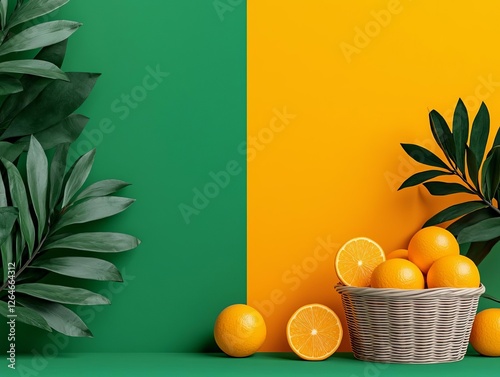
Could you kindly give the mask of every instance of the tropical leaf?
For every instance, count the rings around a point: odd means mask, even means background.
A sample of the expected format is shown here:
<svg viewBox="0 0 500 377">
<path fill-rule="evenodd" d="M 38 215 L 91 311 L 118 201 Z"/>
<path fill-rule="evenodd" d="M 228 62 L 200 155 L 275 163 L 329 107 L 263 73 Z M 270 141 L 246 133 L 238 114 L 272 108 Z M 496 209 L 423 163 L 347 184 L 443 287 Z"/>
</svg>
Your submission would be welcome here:
<svg viewBox="0 0 500 377">
<path fill-rule="evenodd" d="M 403 184 L 397 189 L 400 190 L 404 188 L 411 187 L 422 183 L 439 176 L 447 175 L 451 175 L 452 173 L 450 172 L 438 170 L 427 170 L 429 171 L 425 171 L 417 173 L 411 176 L 403 182 Z"/>
<path fill-rule="evenodd" d="M 48 168 L 47 158 L 43 149 L 39 142 L 32 136 L 30 142 L 27 158 L 26 167 L 27 165 L 27 180 L 34 210 L 38 220 L 38 240 L 41 240 L 46 223 L 47 209 Z"/>
<path fill-rule="evenodd" d="M 59 257 L 43 260 L 39 260 L 32 264 L 31 268 L 43 269 L 63 275 L 77 278 L 97 280 L 100 281 L 113 281 L 122 282 L 123 280 L 119 270 L 111 263 L 107 261 L 95 258 L 79 257 Z"/>
<path fill-rule="evenodd" d="M 472 242 L 466 254 L 466 256 L 473 260 L 476 265 L 479 265 L 484 259 L 499 240 L 498 238 L 486 241 Z"/>
<path fill-rule="evenodd" d="M 141 242 L 136 238 L 126 234 L 106 232 L 88 232 L 86 233 L 81 233 L 68 235 L 64 237 L 58 237 L 55 239 L 49 238 L 43 248 L 43 250 L 56 249 L 71 249 L 95 252 L 115 253 L 130 250 L 138 246 Z"/>
<path fill-rule="evenodd" d="M 433 153 L 422 147 L 414 144 L 408 144 L 402 143 L 401 145 L 407 154 L 411 157 L 416 161 L 423 164 L 436 167 L 442 168 L 451 171 L 449 167 L 438 157 Z"/>
<path fill-rule="evenodd" d="M 10 29 L 18 25 L 23 23 L 37 18 L 52 12 L 57 9 L 66 4 L 70 0 L 31 0 L 23 3 L 20 7 L 15 10 L 10 19 L 8 25 Z"/>
<path fill-rule="evenodd" d="M 499 298 L 495 298 L 494 296 L 484 293 L 481 297 L 495 302 L 498 303 L 500 303 L 500 299 Z"/>
<path fill-rule="evenodd" d="M 40 328 L 47 331 L 51 332 L 52 330 L 45 319 L 36 312 L 28 308 L 17 306 L 15 308 L 15 313 L 10 313 L 8 306 L 6 302 L 0 300 L 0 315 L 1 315 L 7 318 L 9 314 L 13 314 L 16 315 L 15 319 L 26 324 Z"/>
<path fill-rule="evenodd" d="M 92 167 L 94 160 L 96 150 L 92 149 L 92 150 L 82 156 L 76 161 L 65 186 L 64 191 L 62 204 L 62 208 L 65 208 L 70 202 L 74 195 L 78 192 L 88 177 Z"/>
<path fill-rule="evenodd" d="M 49 199 L 49 209 L 50 215 L 52 215 L 60 196 L 62 190 L 64 173 L 66 168 L 66 164 L 67 156 L 70 146 L 67 142 L 58 146 L 51 162 L 49 177 L 50 186 Z"/>
<path fill-rule="evenodd" d="M 45 61 L 33 59 L 31 60 L 22 60 L 8 61 L 0 63 L 0 73 L 9 73 L 26 74 L 43 77 L 68 81 L 67 75 L 55 65 L 51 63 Z"/>
<path fill-rule="evenodd" d="M 35 232 L 33 222 L 31 217 L 30 210 L 24 183 L 20 174 L 16 167 L 9 161 L 8 161 L 3 158 L 1 160 L 6 168 L 8 176 L 10 192 L 12 200 L 13 206 L 17 208 L 19 212 L 19 221 L 22 234 L 27 243 L 30 257 L 32 255 L 35 239 Z"/>
<path fill-rule="evenodd" d="M 46 320 L 50 327 L 59 332 L 68 336 L 77 337 L 92 337 L 92 333 L 81 319 L 81 318 L 72 311 L 64 306 L 60 304 L 28 297 L 18 297 L 17 300 L 19 302 L 24 306 L 31 309 L 36 312 Z"/>
<path fill-rule="evenodd" d="M 468 227 L 464 228 L 458 235 L 457 239 L 460 244 L 469 242 L 488 241 L 500 237 L 500 217 L 496 217 L 494 218 L 486 219 Z"/>
<path fill-rule="evenodd" d="M 441 211 L 429 219 L 423 226 L 424 227 L 435 225 L 448 221 L 467 214 L 474 211 L 487 207 L 487 204 L 481 201 L 470 201 L 457 204 L 449 207 Z"/>
<path fill-rule="evenodd" d="M 3 74 L 5 75 L 0 75 L 0 96 L 8 95 L 18 93 L 23 91 L 23 87 L 21 82 L 17 79 L 8 75 Z"/>
<path fill-rule="evenodd" d="M 482 209 L 477 210 L 465 215 L 448 226 L 447 230 L 451 232 L 454 236 L 458 236 L 459 233 L 465 228 L 476 223 L 489 218 L 495 216 L 494 212 L 491 208 L 487 207 Z"/>
<path fill-rule="evenodd" d="M 61 20 L 39 24 L 26 29 L 15 35 L 3 43 L 0 47 L 0 56 L 16 52 L 32 50 L 54 44 L 66 39 L 74 33 L 81 25 L 80 23 L 76 22 Z"/>
<path fill-rule="evenodd" d="M 490 119 L 488 110 L 486 106 L 483 101 L 473 123 L 470 138 L 470 148 L 474 154 L 476 158 L 476 162 L 477 170 L 479 170 L 483 159 L 486 146 L 488 138 L 490 125 Z"/>
<path fill-rule="evenodd" d="M 14 259 L 12 251 L 11 236 L 11 232 L 14 225 L 17 219 L 18 213 L 16 208 L 10 207 L 0 207 L 0 247 L 3 277 L 2 283 L 6 281 L 8 276 L 8 266 Z M 0 190 L 1 192 L 3 187 L 3 183 L 0 178 Z M 2 194 L 0 191 L 0 196 Z"/>
<path fill-rule="evenodd" d="M 431 126 L 431 130 L 434 137 L 441 149 L 450 161 L 456 161 L 455 152 L 455 146 L 452 134 L 444 118 L 436 111 L 432 110 L 429 114 L 429 118 Z"/>
<path fill-rule="evenodd" d="M 76 204 L 68 208 L 68 210 L 63 214 L 58 222 L 54 226 L 52 233 L 54 233 L 62 228 L 70 225 L 90 222 L 112 216 L 123 211 L 131 205 L 135 200 L 127 198 L 117 197 L 99 197 L 95 198 L 91 198 L 86 201 Z"/>
<path fill-rule="evenodd" d="M 130 185 L 131 184 L 120 180 L 109 179 L 111 180 L 105 180 L 97 182 L 89 186 L 80 193 L 75 200 L 76 201 L 92 197 L 106 196 L 114 193 Z"/>
<path fill-rule="evenodd" d="M 500 146 L 495 146 L 490 152 L 483 165 L 482 172 L 482 190 L 486 200 L 491 201 L 497 191 L 499 187 L 500 181 Z"/>
<path fill-rule="evenodd" d="M 4 30 L 6 25 L 7 16 L 8 10 L 8 0 L 0 0 L 0 22 L 1 30 Z"/>
<path fill-rule="evenodd" d="M 1 141 L 0 142 L 0 157 L 2 157 L 11 162 L 16 160 L 23 151 L 24 149 L 24 145 L 22 144 L 15 143 L 15 144 L 7 142 Z"/>
<path fill-rule="evenodd" d="M 493 148 L 500 145 L 500 126 L 497 130 L 497 133 L 496 133 L 492 148 Z"/>
<path fill-rule="evenodd" d="M 465 147 L 467 143 L 468 139 L 469 131 L 469 122 L 467 110 L 462 100 L 459 99 L 454 112 L 453 121 L 453 138 L 455 147 L 456 163 L 459 170 L 464 174 L 466 174 L 465 165 Z"/>
<path fill-rule="evenodd" d="M 476 156 L 475 155 L 473 151 L 467 146 L 466 147 L 466 156 L 467 168 L 469 175 L 470 178 L 475 188 L 478 190 L 480 189 L 479 182 L 479 169 Z"/>
<path fill-rule="evenodd" d="M 431 195 L 438 196 L 460 193 L 476 194 L 466 187 L 462 185 L 457 183 L 437 182 L 427 182 L 423 184 L 427 189 Z"/>
<path fill-rule="evenodd" d="M 105 297 L 101 295 L 84 289 L 40 283 L 29 283 L 16 286 L 16 292 L 42 299 L 63 304 L 84 305 L 105 305 L 110 304 L 110 301 Z"/>
<path fill-rule="evenodd" d="M 38 140 L 45 150 L 53 148 L 61 144 L 72 143 L 79 137 L 89 120 L 88 117 L 78 114 L 71 114 L 60 122 L 48 128 L 34 134 L 37 140 Z M 25 137 L 21 141 L 25 140 L 29 137 Z"/>
</svg>

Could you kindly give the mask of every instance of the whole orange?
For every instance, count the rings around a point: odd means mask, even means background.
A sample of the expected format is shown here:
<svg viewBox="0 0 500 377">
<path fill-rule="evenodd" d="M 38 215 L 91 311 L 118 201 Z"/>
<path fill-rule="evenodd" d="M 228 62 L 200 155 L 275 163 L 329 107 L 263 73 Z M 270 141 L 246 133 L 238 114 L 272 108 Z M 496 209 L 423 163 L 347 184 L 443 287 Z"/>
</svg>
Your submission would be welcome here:
<svg viewBox="0 0 500 377">
<path fill-rule="evenodd" d="M 433 263 L 428 272 L 427 277 L 427 284 L 428 288 L 448 287 L 457 288 L 477 288 L 480 284 L 480 276 L 479 271 L 475 263 L 467 257 L 462 255 L 449 255 L 439 259 Z"/>
<path fill-rule="evenodd" d="M 227 307 L 220 313 L 216 320 L 214 328 L 214 337 L 217 344 L 221 350 L 229 356 L 238 357 L 244 357 L 249 356 L 256 352 L 262 345 L 266 338 L 266 324 L 261 314 L 255 309 L 247 305 L 241 304 L 236 304 Z"/>
<path fill-rule="evenodd" d="M 492 308 L 481 311 L 477 314 L 474 320 L 470 337 L 470 343 L 477 352 L 485 356 L 500 356 L 500 308 Z"/>
<path fill-rule="evenodd" d="M 424 289 L 425 285 L 425 282 L 423 274 L 417 266 L 408 260 L 399 258 L 393 258 L 395 259 L 390 259 L 382 263 L 374 269 L 371 278 L 371 286 L 375 288 L 387 288 L 410 289 Z"/>
<path fill-rule="evenodd" d="M 408 250 L 406 249 L 397 249 L 387 254 L 386 257 L 387 260 L 396 258 L 407 259 L 408 259 Z"/>
<path fill-rule="evenodd" d="M 443 228 L 435 226 L 431 226 L 419 230 L 411 239 L 408 248 L 408 259 L 417 265 L 424 274 L 426 274 L 433 263 L 442 257 L 449 255 L 459 255 L 459 245 L 452 233 Z"/>
</svg>

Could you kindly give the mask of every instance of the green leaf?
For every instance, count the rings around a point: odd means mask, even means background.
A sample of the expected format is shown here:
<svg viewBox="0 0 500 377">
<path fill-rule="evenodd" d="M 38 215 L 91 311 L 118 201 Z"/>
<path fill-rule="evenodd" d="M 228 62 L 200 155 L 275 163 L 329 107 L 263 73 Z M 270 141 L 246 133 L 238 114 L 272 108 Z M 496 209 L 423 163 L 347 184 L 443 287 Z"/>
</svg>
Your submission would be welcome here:
<svg viewBox="0 0 500 377">
<path fill-rule="evenodd" d="M 441 149 L 450 161 L 456 161 L 455 152 L 455 146 L 452 135 L 450 129 L 445 120 L 436 110 L 432 110 L 429 114 L 429 117 L 431 128 L 432 133 L 437 143 Z"/>
<path fill-rule="evenodd" d="M 490 125 L 490 119 L 488 110 L 483 101 L 479 110 L 473 122 L 471 134 L 470 139 L 470 148 L 474 154 L 476 158 L 476 162 L 477 170 L 479 170 L 483 159 L 486 146 L 488 138 Z"/>
<path fill-rule="evenodd" d="M 462 217 L 451 224 L 446 229 L 451 232 L 454 236 L 458 236 L 462 229 L 481 221 L 495 216 L 495 213 L 488 207 L 481 209 L 472 212 Z"/>
<path fill-rule="evenodd" d="M 68 336 L 77 337 L 92 337 L 92 334 L 80 317 L 76 315 L 73 311 L 60 304 L 42 300 L 26 297 L 18 297 L 17 300 L 19 302 L 24 306 L 29 308 L 36 312 L 46 320 L 50 327 L 59 332 Z"/>
<path fill-rule="evenodd" d="M 60 258 L 55 258 L 37 261 L 29 267 L 43 269 L 63 275 L 77 278 L 97 280 L 100 281 L 113 281 L 122 282 L 123 280 L 119 270 L 111 263 L 107 261 L 95 258 L 79 257 L 58 257 Z"/>
<path fill-rule="evenodd" d="M 500 303 L 500 299 L 485 293 L 482 296 L 482 298 L 486 298 L 487 299 L 493 301 L 497 303 Z"/>
<path fill-rule="evenodd" d="M 78 114 L 71 114 L 59 123 L 39 132 L 33 134 L 43 147 L 45 150 L 50 149 L 64 143 L 73 143 L 80 135 L 89 120 L 88 117 Z M 27 140 L 28 137 L 26 137 L 20 140 Z"/>
<path fill-rule="evenodd" d="M 7 280 L 8 274 L 8 265 L 12 262 L 14 258 L 12 253 L 11 236 L 12 229 L 17 219 L 18 212 L 15 208 L 11 207 L 0 207 L 0 246 L 2 267 L 3 275 L 3 282 Z M 0 186 L 3 187 L 3 183 L 0 179 Z M 1 191 L 0 195 L 2 195 Z"/>
<path fill-rule="evenodd" d="M 462 185 L 457 183 L 437 182 L 427 182 L 423 184 L 427 189 L 431 195 L 439 196 L 460 193 L 475 194 L 470 190 Z"/>
<path fill-rule="evenodd" d="M 38 240 L 41 240 L 42 238 L 47 216 L 47 199 L 48 177 L 48 165 L 47 158 L 43 149 L 39 142 L 32 136 L 30 142 L 27 158 L 26 167 L 27 165 L 27 181 L 34 210 L 38 220 Z"/>
<path fill-rule="evenodd" d="M 133 199 L 118 197 L 99 197 L 95 198 L 91 198 L 86 201 L 76 204 L 68 208 L 68 209 L 62 216 L 58 222 L 54 224 L 53 233 L 66 226 L 93 221 L 112 216 L 123 211 L 131 205 L 134 201 Z"/>
<path fill-rule="evenodd" d="M 500 217 L 493 218 L 487 219 L 465 228 L 460 232 L 457 239 L 460 244 L 464 243 L 482 241 L 486 241 L 491 240 L 495 238 L 500 237 Z"/>
<path fill-rule="evenodd" d="M 13 206 L 17 208 L 19 212 L 19 221 L 22 234 L 27 243 L 30 257 L 33 251 L 35 238 L 35 234 L 34 227 L 30 212 L 25 186 L 21 176 L 16 167 L 10 162 L 2 158 L 1 160 L 6 168 L 8 176 L 11 198 L 12 198 Z"/>
<path fill-rule="evenodd" d="M 27 74 L 31 75 L 44 77 L 52 79 L 57 79 L 69 81 L 67 75 L 55 65 L 51 63 L 45 61 L 33 59 L 31 60 L 21 60 L 9 61 L 0 63 L 0 73 L 14 73 Z"/>
<path fill-rule="evenodd" d="M 404 188 L 411 187 L 422 183 L 426 181 L 434 178 L 440 176 L 446 175 L 450 175 L 453 173 L 439 170 L 427 170 L 429 171 L 425 171 L 417 173 L 411 176 L 406 180 L 403 183 L 398 189 L 399 190 L 403 189 Z"/>
<path fill-rule="evenodd" d="M 16 305 L 15 309 L 15 313 L 9 313 L 9 309 L 7 303 L 0 300 L 0 315 L 6 317 L 10 314 L 16 314 L 16 321 L 22 322 L 31 326 L 34 326 L 50 332 L 52 331 L 46 320 L 36 312 L 31 309 Z"/>
<path fill-rule="evenodd" d="M 454 112 L 453 121 L 453 138 L 455 147 L 456 159 L 456 163 L 459 170 L 464 174 L 466 173 L 465 166 L 465 147 L 467 143 L 468 139 L 469 131 L 469 122 L 467 110 L 462 100 L 459 99 Z"/>
<path fill-rule="evenodd" d="M 467 146 L 466 147 L 466 157 L 468 173 L 471 180 L 475 188 L 478 190 L 480 189 L 479 184 L 479 169 L 476 156 L 475 155 L 473 151 Z"/>
<path fill-rule="evenodd" d="M 402 143 L 401 145 L 407 154 L 411 157 L 416 161 L 423 164 L 436 167 L 442 168 L 451 171 L 449 167 L 438 157 L 433 153 L 422 147 L 414 144 L 408 144 Z"/>
<path fill-rule="evenodd" d="M 69 149 L 70 145 L 67 143 L 58 145 L 58 146 L 51 162 L 49 177 L 50 186 L 49 199 L 49 207 L 50 215 L 52 214 L 55 208 L 60 196 L 62 189 L 64 174 L 66 168 L 66 164 L 67 156 Z"/>
<path fill-rule="evenodd" d="M 24 237 L 23 236 L 22 231 L 19 231 L 15 232 L 15 239 L 13 236 L 15 248 L 16 262 L 17 265 L 20 265 L 23 257 L 24 252 L 26 245 L 26 241 Z"/>
<path fill-rule="evenodd" d="M 8 25 L 9 29 L 13 28 L 15 26 L 34 19 L 40 17 L 44 15 L 52 12 L 57 9 L 66 4 L 70 0 L 31 0 L 26 2 L 15 11 L 12 15 Z"/>
<path fill-rule="evenodd" d="M 481 201 L 471 201 L 457 204 L 449 207 L 441 211 L 429 219 L 423 226 L 424 227 L 435 225 L 442 223 L 446 221 L 451 220 L 482 208 L 488 207 L 485 203 Z"/>
<path fill-rule="evenodd" d="M 67 236 L 55 239 L 49 238 L 43 248 L 43 250 L 56 249 L 71 249 L 96 252 L 121 252 L 133 249 L 139 245 L 140 241 L 136 238 L 126 234 L 106 232 L 88 232 L 86 233 L 72 234 Z"/>
<path fill-rule="evenodd" d="M 500 146 L 495 146 L 490 152 L 483 165 L 482 172 L 482 189 L 484 197 L 489 201 L 491 201 L 499 187 L 500 181 Z"/>
<path fill-rule="evenodd" d="M 62 208 L 64 208 L 69 204 L 71 200 L 85 182 L 91 170 L 94 160 L 96 150 L 92 149 L 76 161 L 65 186 L 62 204 Z"/>
<path fill-rule="evenodd" d="M 484 259 L 499 240 L 498 238 L 488 241 L 472 242 L 466 254 L 466 256 L 473 260 L 476 265 L 479 265 Z"/>
<path fill-rule="evenodd" d="M 97 182 L 89 186 L 80 193 L 75 200 L 76 201 L 92 197 L 106 196 L 114 193 L 130 185 L 131 184 L 120 180 L 108 179 L 110 180 L 105 180 Z"/>
<path fill-rule="evenodd" d="M 30 296 L 50 301 L 64 304 L 83 305 L 106 305 L 111 303 L 106 297 L 84 289 L 40 283 L 29 283 L 16 286 L 16 291 Z"/>
<path fill-rule="evenodd" d="M 492 148 L 497 147 L 495 146 L 500 146 L 500 127 L 497 129 L 497 133 L 496 133 Z"/>
<path fill-rule="evenodd" d="M 34 134 L 60 122 L 75 111 L 86 99 L 92 90 L 99 75 L 87 73 L 67 73 L 70 82 L 58 80 L 52 80 L 50 84 L 40 93 L 36 100 L 20 111 L 18 115 L 14 118 L 1 138 L 6 139 L 12 137 Z"/>
<path fill-rule="evenodd" d="M 17 159 L 24 149 L 24 145 L 20 143 L 14 143 L 14 144 L 7 142 L 0 141 L 0 156 L 11 162 Z"/>
<path fill-rule="evenodd" d="M 8 8 L 8 0 L 0 0 L 0 24 L 1 30 L 4 30 L 6 25 L 7 16 Z"/>
<path fill-rule="evenodd" d="M 0 96 L 3 96 L 21 92 L 23 91 L 23 87 L 20 81 L 20 80 L 17 79 L 8 75 L 0 75 Z"/>
<path fill-rule="evenodd" d="M 0 47 L 0 56 L 16 52 L 32 50 L 54 44 L 66 39 L 74 33 L 81 25 L 80 23 L 62 20 L 58 20 L 39 24 L 26 29 L 15 35 L 5 42 Z"/>
</svg>

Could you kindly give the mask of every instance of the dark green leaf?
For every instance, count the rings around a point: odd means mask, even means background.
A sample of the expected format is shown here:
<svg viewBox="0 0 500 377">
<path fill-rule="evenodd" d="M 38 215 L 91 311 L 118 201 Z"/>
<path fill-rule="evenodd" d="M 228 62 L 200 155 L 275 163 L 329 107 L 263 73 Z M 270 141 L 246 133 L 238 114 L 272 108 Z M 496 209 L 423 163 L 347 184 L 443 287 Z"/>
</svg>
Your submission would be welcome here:
<svg viewBox="0 0 500 377">
<path fill-rule="evenodd" d="M 442 223 L 446 221 L 451 220 L 464 215 L 482 208 L 485 208 L 487 205 L 481 201 L 471 201 L 457 204 L 447 208 L 441 211 L 429 219 L 423 226 L 424 227 L 435 225 Z"/>
<path fill-rule="evenodd" d="M 14 225 L 17 219 L 18 212 L 15 208 L 11 207 L 0 207 L 0 241 L 1 259 L 3 270 L 3 281 L 7 281 L 9 263 L 13 262 L 13 258 L 11 241 L 11 232 Z M 4 186 L 0 179 L 0 186 Z M 0 195 L 2 194 L 0 191 Z"/>
<path fill-rule="evenodd" d="M 453 121 L 453 137 L 455 148 L 457 168 L 464 174 L 466 173 L 465 166 L 465 147 L 467 143 L 468 139 L 469 131 L 469 123 L 467 110 L 462 100 L 459 99 L 454 112 Z"/>
<path fill-rule="evenodd" d="M 18 143 L 12 144 L 12 143 L 0 141 L 0 157 L 2 157 L 11 162 L 17 159 L 24 149 L 24 144 Z"/>
<path fill-rule="evenodd" d="M 455 153 L 455 146 L 453 138 L 450 129 L 445 120 L 437 111 L 433 110 L 429 113 L 429 117 L 431 128 L 432 133 L 437 143 L 440 147 L 449 160 L 454 161 L 456 160 Z"/>
<path fill-rule="evenodd" d="M 23 91 L 23 87 L 20 81 L 20 80 L 17 79 L 8 75 L 3 74 L 5 75 L 0 75 L 0 96 L 3 96 L 18 93 Z"/>
<path fill-rule="evenodd" d="M 136 238 L 126 234 L 106 232 L 90 232 L 86 233 L 73 234 L 54 240 L 52 238 L 48 239 L 46 244 L 44 245 L 43 250 L 56 249 L 56 248 L 65 249 L 71 249 L 96 252 L 121 252 L 133 249 L 139 245 L 140 241 Z"/>
<path fill-rule="evenodd" d="M 23 3 L 12 15 L 9 21 L 8 25 L 9 29 L 15 26 L 34 19 L 40 17 L 44 15 L 52 12 L 57 9 L 66 4 L 70 0 L 31 0 Z"/>
<path fill-rule="evenodd" d="M 40 283 L 29 283 L 16 286 L 16 291 L 30 296 L 50 301 L 64 304 L 85 305 L 106 305 L 111 302 L 106 297 L 84 289 Z"/>
<path fill-rule="evenodd" d="M 479 189 L 479 170 L 476 156 L 475 156 L 473 151 L 467 146 L 466 147 L 466 156 L 468 173 L 471 180 L 474 186 L 478 191 Z"/>
<path fill-rule="evenodd" d="M 52 330 L 45 319 L 36 312 L 28 308 L 16 305 L 14 313 L 9 313 L 9 309 L 7 303 L 3 301 L 0 301 L 0 315 L 6 317 L 10 314 L 16 314 L 16 321 L 19 321 L 29 325 L 37 327 L 47 331 L 51 332 Z"/>
<path fill-rule="evenodd" d="M 129 183 L 119 180 L 109 179 L 111 180 L 105 180 L 97 182 L 89 186 L 85 189 L 77 196 L 76 201 L 79 200 L 88 198 L 93 197 L 106 196 L 114 193 L 130 185 Z"/>
<path fill-rule="evenodd" d="M 27 158 L 26 167 L 27 165 L 27 180 L 34 210 L 38 220 L 38 240 L 41 240 L 46 222 L 47 214 L 47 199 L 48 177 L 48 165 L 47 158 L 43 149 L 39 142 L 32 136 L 30 142 Z"/>
<path fill-rule="evenodd" d="M 500 146 L 500 127 L 497 129 L 497 133 L 496 133 L 492 148 L 497 147 L 495 146 Z"/>
<path fill-rule="evenodd" d="M 416 161 L 423 164 L 436 167 L 442 168 L 451 171 L 449 167 L 438 157 L 433 153 L 424 148 L 414 144 L 406 144 L 402 143 L 401 145 L 407 154 L 411 157 Z"/>
<path fill-rule="evenodd" d="M 58 146 L 51 162 L 49 182 L 50 182 L 49 205 L 50 214 L 52 214 L 61 194 L 64 176 L 66 165 L 67 156 L 70 145 L 66 143 L 58 145 Z"/>
<path fill-rule="evenodd" d="M 464 243 L 482 241 L 486 241 L 491 240 L 495 238 L 500 237 L 500 217 L 493 218 L 487 219 L 465 228 L 460 232 L 457 239 L 460 244 Z"/>
<path fill-rule="evenodd" d="M 22 60 L 8 61 L 0 63 L 0 73 L 9 73 L 26 74 L 54 79 L 64 80 L 68 81 L 68 78 L 64 72 L 60 70 L 57 66 L 51 63 L 45 61 L 33 59 L 31 60 Z"/>
<path fill-rule="evenodd" d="M 60 258 L 55 258 L 37 261 L 30 266 L 33 268 L 39 268 L 67 276 L 85 279 L 89 279 L 101 281 L 123 281 L 122 277 L 118 269 L 111 263 L 107 261 L 95 258 L 77 257 L 58 257 Z"/>
<path fill-rule="evenodd" d="M 495 212 L 488 207 L 481 209 L 477 210 L 466 215 L 457 220 L 447 227 L 447 230 L 451 232 L 453 235 L 458 236 L 462 229 L 481 221 L 495 216 Z"/>
<path fill-rule="evenodd" d="M 495 146 L 491 151 L 485 161 L 483 165 L 482 172 L 482 190 L 486 200 L 491 201 L 495 194 L 498 189 L 500 182 L 500 146 Z"/>
<path fill-rule="evenodd" d="M 79 337 L 92 337 L 92 334 L 83 321 L 73 312 L 71 310 L 60 304 L 28 297 L 20 297 L 16 299 L 23 305 L 35 311 L 39 314 L 46 320 L 50 327 L 59 332 L 68 336 Z"/>
<path fill-rule="evenodd" d="M 488 299 L 497 303 L 500 303 L 500 299 L 485 293 L 481 296 L 484 298 Z"/>
<path fill-rule="evenodd" d="M 440 176 L 446 175 L 450 175 L 453 173 L 439 170 L 428 170 L 430 171 L 425 171 L 417 173 L 411 176 L 406 180 L 403 183 L 399 188 L 398 190 L 400 190 L 404 188 L 411 187 L 422 183 L 426 181 L 434 178 Z"/>
<path fill-rule="evenodd" d="M 38 282 L 48 274 L 49 272 L 45 270 L 38 269 L 32 269 L 26 268 L 16 279 L 16 284 Z"/>
<path fill-rule="evenodd" d="M 0 47 L 0 56 L 16 52 L 32 50 L 54 44 L 66 39 L 76 31 L 81 25 L 80 23 L 62 20 L 58 20 L 39 24 L 26 29 L 15 35 L 5 42 Z"/>
<path fill-rule="evenodd" d="M 70 225 L 84 223 L 97 220 L 115 215 L 123 211 L 131 205 L 134 201 L 133 199 L 118 197 L 105 197 L 90 198 L 86 201 L 76 204 L 68 208 L 67 210 L 53 228 L 53 233 L 64 227 Z"/>
<path fill-rule="evenodd" d="M 458 193 L 462 193 L 475 194 L 470 190 L 462 185 L 457 183 L 437 182 L 427 182 L 423 184 L 427 189 L 431 195 L 439 196 L 453 194 Z"/>
<path fill-rule="evenodd" d="M 2 140 L 12 137 L 34 134 L 60 122 L 72 113 L 83 103 L 90 93 L 99 75 L 87 73 L 67 73 L 70 82 L 58 80 L 52 80 L 50 84 L 40 93 L 36 100 L 24 108 L 12 121 L 9 127 L 2 136 Z"/>
<path fill-rule="evenodd" d="M 8 9 L 8 0 L 0 0 L 0 27 L 3 31 L 6 25 Z"/>
<path fill-rule="evenodd" d="M 37 140 L 38 140 L 45 150 L 50 149 L 61 144 L 74 142 L 79 136 L 90 119 L 80 114 L 71 114 L 61 122 L 44 130 L 34 134 Z M 24 138 L 20 140 L 26 140 Z"/>
<path fill-rule="evenodd" d="M 35 232 L 33 223 L 30 212 L 25 185 L 19 172 L 15 166 L 10 162 L 2 158 L 1 160 L 6 168 L 8 176 L 10 192 L 13 204 L 14 207 L 18 208 L 19 214 L 19 221 L 22 234 L 27 243 L 30 257 L 34 247 L 35 236 Z"/>
<path fill-rule="evenodd" d="M 481 164 L 483 159 L 486 146 L 488 138 L 490 125 L 490 119 L 488 110 L 486 106 L 483 101 L 473 122 L 470 140 L 470 148 L 474 154 L 476 158 L 476 162 L 477 170 L 479 170 Z"/>
<path fill-rule="evenodd" d="M 75 163 L 64 189 L 63 199 L 62 204 L 62 208 L 65 208 L 70 202 L 73 197 L 78 191 L 82 186 L 86 180 L 91 170 L 94 160 L 95 153 L 96 149 L 93 149 L 84 155 L 79 158 Z"/>
<path fill-rule="evenodd" d="M 466 256 L 473 260 L 476 265 L 479 265 L 484 259 L 499 240 L 497 237 L 496 239 L 485 241 L 476 242 L 472 242 L 466 254 Z"/>
</svg>

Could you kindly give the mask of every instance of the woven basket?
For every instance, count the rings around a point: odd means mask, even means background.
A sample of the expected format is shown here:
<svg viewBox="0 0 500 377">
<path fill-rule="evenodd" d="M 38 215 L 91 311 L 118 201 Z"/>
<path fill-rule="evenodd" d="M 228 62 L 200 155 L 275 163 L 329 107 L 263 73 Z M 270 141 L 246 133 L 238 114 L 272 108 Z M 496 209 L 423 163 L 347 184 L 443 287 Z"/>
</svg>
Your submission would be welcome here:
<svg viewBox="0 0 500 377">
<path fill-rule="evenodd" d="M 360 360 L 391 363 L 411 363 L 415 364 L 451 362 L 462 360 L 467 350 L 471 328 L 476 312 L 479 298 L 485 291 L 484 285 L 474 289 L 441 288 L 418 290 L 363 288 L 338 285 L 334 287 L 341 295 L 354 357 Z"/>
</svg>

